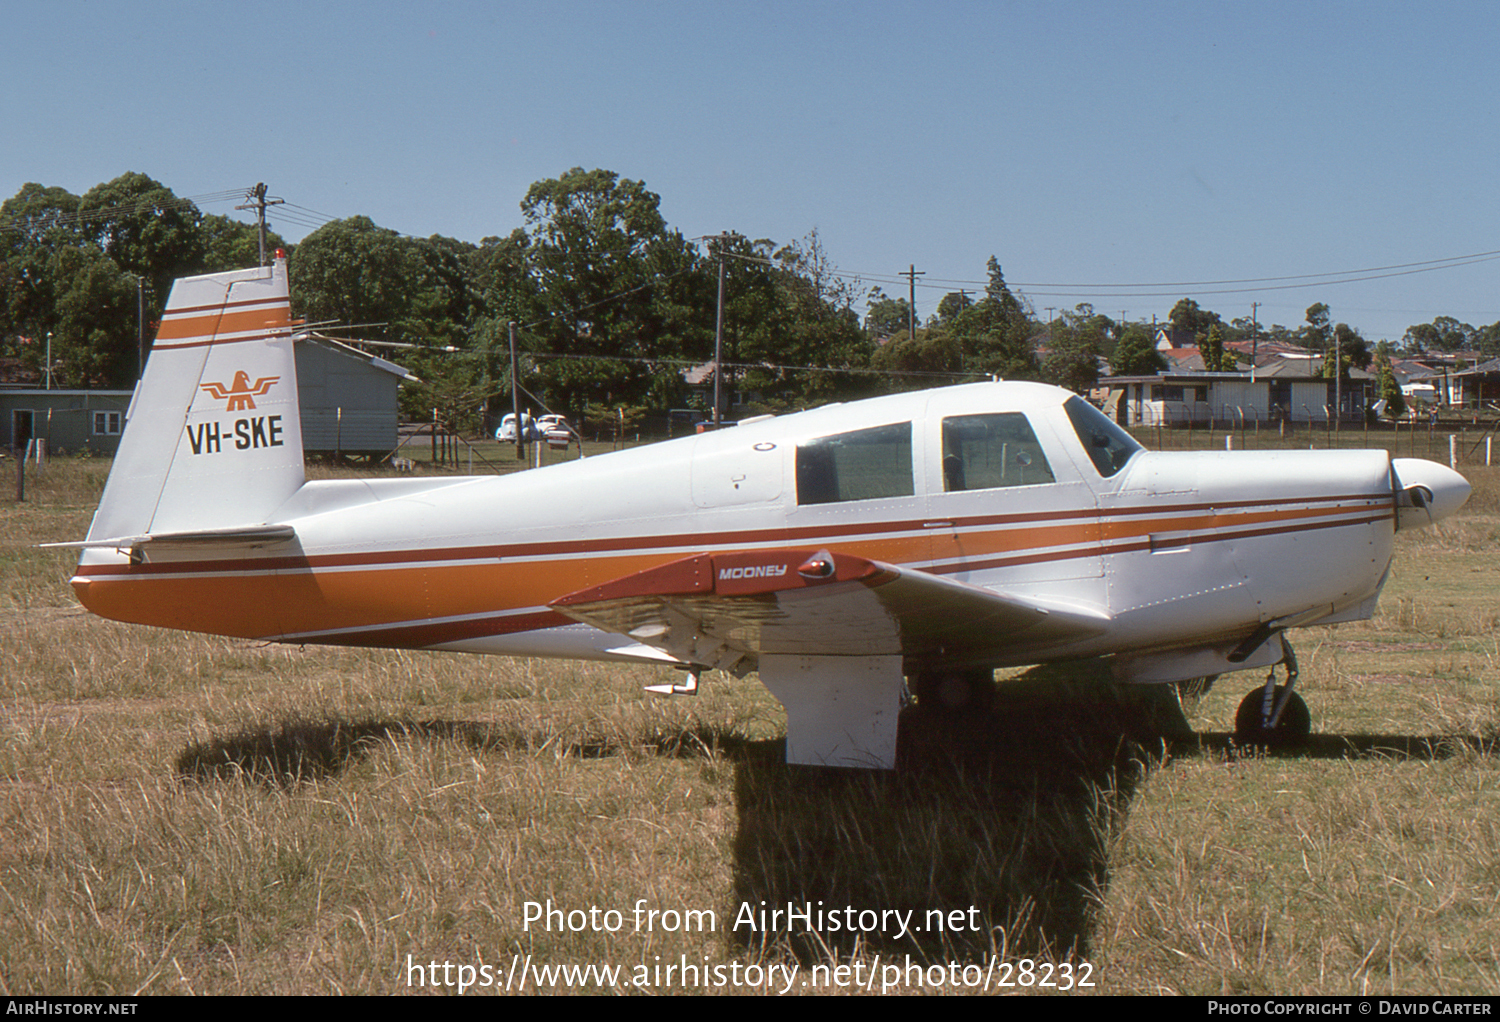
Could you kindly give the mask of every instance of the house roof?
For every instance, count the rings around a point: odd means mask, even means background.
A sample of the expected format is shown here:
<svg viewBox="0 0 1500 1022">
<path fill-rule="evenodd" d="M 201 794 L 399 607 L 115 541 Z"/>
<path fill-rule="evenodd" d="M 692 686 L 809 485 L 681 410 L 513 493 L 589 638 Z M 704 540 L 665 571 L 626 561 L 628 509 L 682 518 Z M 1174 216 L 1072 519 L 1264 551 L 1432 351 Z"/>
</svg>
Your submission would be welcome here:
<svg viewBox="0 0 1500 1022">
<path fill-rule="evenodd" d="M 1145 376 L 1111 377 L 1107 382 L 1112 386 L 1128 383 L 1199 384 L 1228 381 L 1257 382 L 1279 379 L 1303 382 L 1320 379 L 1321 360 L 1314 360 L 1314 364 L 1310 366 L 1304 361 L 1280 363 L 1272 367 L 1261 367 L 1234 372 L 1170 371 Z M 1374 379 L 1374 374 L 1358 369 L 1351 369 L 1348 378 L 1358 380 Z"/>
<path fill-rule="evenodd" d="M 0 358 L 0 387 L 35 387 L 41 384 L 41 371 L 27 367 L 18 358 Z"/>
<path fill-rule="evenodd" d="M 1466 376 L 1487 375 L 1500 373 L 1500 358 L 1495 358 L 1482 362 L 1467 369 L 1451 371 L 1448 375 L 1455 376 Z"/>
</svg>

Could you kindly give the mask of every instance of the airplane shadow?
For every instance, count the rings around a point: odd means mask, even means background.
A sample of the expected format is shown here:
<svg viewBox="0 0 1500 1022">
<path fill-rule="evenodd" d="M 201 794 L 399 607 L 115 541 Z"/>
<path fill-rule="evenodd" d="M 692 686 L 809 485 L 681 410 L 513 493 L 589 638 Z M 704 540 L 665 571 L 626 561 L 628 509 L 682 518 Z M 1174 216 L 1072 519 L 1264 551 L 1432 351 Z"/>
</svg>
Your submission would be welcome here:
<svg viewBox="0 0 1500 1022">
<path fill-rule="evenodd" d="M 561 734 L 513 724 L 477 721 L 427 720 L 374 720 L 356 721 L 291 719 L 266 728 L 249 728 L 192 744 L 179 755 L 176 765 L 179 776 L 187 781 L 242 780 L 291 789 L 308 782 L 339 775 L 383 745 L 420 739 L 451 740 L 477 751 L 532 750 L 548 746 L 564 755 L 588 759 L 619 755 L 625 744 L 669 756 L 699 756 L 705 748 L 733 748 L 741 739 L 730 729 L 707 724 L 660 727 L 647 734 L 624 735 L 603 730 Z"/>
<path fill-rule="evenodd" d="M 1194 733 L 1171 687 L 1117 685 L 1101 661 L 1039 667 L 999 686 L 991 706 L 958 718 L 909 708 L 903 712 L 896 774 L 783 765 L 781 742 L 754 743 L 740 751 L 737 785 L 739 832 L 735 847 L 735 908 L 749 913 L 731 937 L 746 948 L 781 943 L 806 964 L 860 949 L 911 955 L 914 961 L 981 961 L 990 954 L 1035 956 L 1056 962 L 1070 955 L 1088 958 L 1095 915 L 1110 881 L 1110 853 L 1140 785 L 1165 758 L 1211 754 L 1319 759 L 1383 758 L 1431 760 L 1462 754 L 1500 755 L 1500 736 L 1315 734 L 1294 747 L 1269 750 L 1239 745 L 1229 732 Z M 913 932 L 832 930 L 826 924 L 834 909 L 848 919 L 847 909 L 912 911 Z M 759 927 L 761 909 L 798 912 L 791 924 L 769 932 Z M 820 933 L 806 934 L 808 916 Z"/>
<path fill-rule="evenodd" d="M 438 720 L 291 720 L 194 743 L 180 753 L 176 770 L 185 781 L 241 780 L 287 789 L 340 774 L 383 745 L 420 739 L 456 742 L 477 751 L 551 749 L 586 759 L 618 755 L 626 745 L 668 756 L 696 757 L 717 748 L 734 764 L 737 831 L 734 841 L 731 942 L 748 950 L 789 951 L 808 964 L 861 950 L 910 955 L 915 963 L 980 962 L 992 953 L 1060 960 L 1089 955 L 1094 918 L 1110 879 L 1110 853 L 1140 785 L 1164 758 L 1212 754 L 1340 759 L 1371 757 L 1430 760 L 1466 753 L 1500 755 L 1500 736 L 1316 734 L 1294 748 L 1267 751 L 1240 747 L 1228 732 L 1193 733 L 1171 688 L 1113 685 L 1100 663 L 1043 666 L 999 685 L 991 703 L 958 716 L 910 706 L 901 713 L 897 772 L 786 766 L 783 740 L 747 741 L 730 727 L 673 724 L 651 734 L 542 730 L 531 724 Z"/>
<path fill-rule="evenodd" d="M 957 717 L 910 707 L 901 715 L 897 773 L 784 766 L 781 742 L 756 743 L 741 751 L 737 781 L 739 829 L 735 847 L 736 942 L 750 948 L 781 944 L 806 963 L 863 950 L 912 955 L 913 962 L 982 961 L 987 955 L 1088 956 L 1093 918 L 1109 878 L 1109 852 L 1139 785 L 1167 750 L 1163 735 L 1185 741 L 1191 734 L 1174 694 L 1156 687 L 1117 686 L 1103 678 L 1101 664 L 1077 664 L 1036 669 L 1000 685 L 989 707 Z M 791 926 L 760 928 L 760 910 L 790 909 L 813 923 L 793 915 Z M 911 913 L 908 933 L 901 929 L 885 911 Z"/>
<path fill-rule="evenodd" d="M 1171 752 L 1178 756 L 1211 751 L 1231 755 L 1262 755 L 1287 758 L 1320 759 L 1348 759 L 1385 758 L 1397 760 L 1434 761 L 1470 753 L 1488 757 L 1500 756 L 1500 735 L 1390 735 L 1314 733 L 1296 745 L 1262 750 L 1240 745 L 1231 732 L 1202 732 L 1185 742 L 1177 741 L 1171 744 Z"/>
</svg>

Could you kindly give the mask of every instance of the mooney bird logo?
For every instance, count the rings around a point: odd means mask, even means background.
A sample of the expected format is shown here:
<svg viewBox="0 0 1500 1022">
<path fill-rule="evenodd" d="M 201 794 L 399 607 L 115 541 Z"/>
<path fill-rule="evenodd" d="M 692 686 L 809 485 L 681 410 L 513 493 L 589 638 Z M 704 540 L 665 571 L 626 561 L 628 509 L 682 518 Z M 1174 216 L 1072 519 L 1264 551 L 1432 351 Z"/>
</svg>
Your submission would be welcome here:
<svg viewBox="0 0 1500 1022">
<path fill-rule="evenodd" d="M 227 388 L 221 383 L 211 383 L 201 384 L 200 388 L 208 392 L 216 399 L 227 399 L 226 411 L 254 410 L 256 407 L 254 398 L 266 394 L 270 387 L 280 380 L 279 376 L 261 377 L 252 385 L 246 372 L 242 370 L 236 372 L 231 386 Z"/>
</svg>

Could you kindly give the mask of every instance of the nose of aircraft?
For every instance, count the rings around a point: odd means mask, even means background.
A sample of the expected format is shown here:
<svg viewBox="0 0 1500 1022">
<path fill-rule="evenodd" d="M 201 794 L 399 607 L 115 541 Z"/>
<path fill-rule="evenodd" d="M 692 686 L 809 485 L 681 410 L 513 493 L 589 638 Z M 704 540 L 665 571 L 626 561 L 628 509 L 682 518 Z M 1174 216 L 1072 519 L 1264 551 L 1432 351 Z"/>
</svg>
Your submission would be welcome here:
<svg viewBox="0 0 1500 1022">
<path fill-rule="evenodd" d="M 1393 485 L 1396 495 L 1398 522 L 1400 528 L 1420 527 L 1446 518 L 1461 508 L 1471 494 L 1471 486 L 1459 473 L 1437 463 L 1421 459 L 1394 459 L 1392 463 Z"/>
</svg>

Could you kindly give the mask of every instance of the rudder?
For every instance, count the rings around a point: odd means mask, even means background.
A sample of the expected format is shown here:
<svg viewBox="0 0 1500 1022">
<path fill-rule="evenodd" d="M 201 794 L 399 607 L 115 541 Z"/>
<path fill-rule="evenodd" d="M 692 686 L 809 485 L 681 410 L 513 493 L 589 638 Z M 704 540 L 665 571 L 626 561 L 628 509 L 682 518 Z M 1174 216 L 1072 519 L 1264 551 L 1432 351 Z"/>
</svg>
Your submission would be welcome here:
<svg viewBox="0 0 1500 1022">
<path fill-rule="evenodd" d="M 115 461 L 89 533 L 90 540 L 260 524 L 304 483 L 304 472 L 286 257 L 279 250 L 271 267 L 183 278 L 175 282 L 144 374 L 134 396 Z"/>
</svg>

